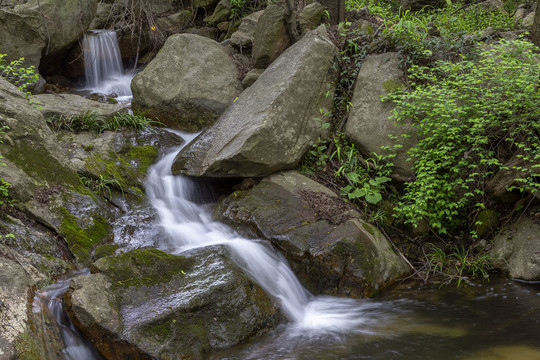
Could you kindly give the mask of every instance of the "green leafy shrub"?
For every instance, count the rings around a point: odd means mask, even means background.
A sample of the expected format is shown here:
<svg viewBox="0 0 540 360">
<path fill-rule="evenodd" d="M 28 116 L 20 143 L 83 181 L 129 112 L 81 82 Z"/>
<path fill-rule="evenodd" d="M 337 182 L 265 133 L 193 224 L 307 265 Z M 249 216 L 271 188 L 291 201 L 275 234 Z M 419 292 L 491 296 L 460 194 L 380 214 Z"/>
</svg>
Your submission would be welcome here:
<svg viewBox="0 0 540 360">
<path fill-rule="evenodd" d="M 25 58 L 21 58 L 8 63 L 3 59 L 8 55 L 4 54 L 0 54 L 0 76 L 18 87 L 18 89 L 26 93 L 29 85 L 33 83 L 38 81 L 38 75 L 35 70 L 35 66 L 23 67 L 24 59 Z"/>
<path fill-rule="evenodd" d="M 485 192 L 486 182 L 499 170 L 509 168 L 505 165 L 514 155 L 520 161 L 511 168 L 519 174 L 520 185 L 515 189 L 532 192 L 540 190 L 537 174 L 540 160 L 540 94 L 538 87 L 538 75 L 540 71 L 540 58 L 537 48 L 528 42 L 519 40 L 512 42 L 501 40 L 501 42 L 481 52 L 477 61 L 465 59 L 458 63 L 438 62 L 434 68 L 414 66 L 409 73 L 414 91 L 395 93 L 387 97 L 395 103 L 394 118 L 400 122 L 411 120 L 421 139 L 416 147 L 410 149 L 410 159 L 414 162 L 415 179 L 407 184 L 396 211 L 406 222 L 415 226 L 423 219 L 427 220 L 432 229 L 443 234 L 463 228 L 476 209 L 483 208 L 486 202 Z"/>
<path fill-rule="evenodd" d="M 489 10 L 485 9 L 480 6 L 469 6 L 465 7 L 459 1 L 441 9 L 435 10 L 430 18 L 441 31 L 442 35 L 456 35 L 469 34 L 481 31 L 491 26 L 494 30 L 505 30 L 512 29 L 516 27 L 513 17 L 506 12 L 497 10 Z"/>
</svg>

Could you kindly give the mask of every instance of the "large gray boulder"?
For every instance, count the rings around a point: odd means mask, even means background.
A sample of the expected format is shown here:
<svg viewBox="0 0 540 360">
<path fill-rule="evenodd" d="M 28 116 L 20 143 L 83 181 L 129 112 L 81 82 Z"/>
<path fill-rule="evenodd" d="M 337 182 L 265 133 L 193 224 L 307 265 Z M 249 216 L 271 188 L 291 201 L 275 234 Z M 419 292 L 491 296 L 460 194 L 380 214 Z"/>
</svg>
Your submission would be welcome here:
<svg viewBox="0 0 540 360">
<path fill-rule="evenodd" d="M 301 12 L 298 17 L 298 23 L 301 33 L 304 34 L 314 28 L 318 26 L 321 22 L 324 13 L 324 9 L 322 5 L 317 2 L 313 2 L 305 7 Z"/>
<path fill-rule="evenodd" d="M 159 18 L 157 21 L 158 26 L 160 30 L 170 33 L 174 33 L 178 32 L 189 25 L 192 20 L 192 14 L 190 10 L 184 10 L 177 12 L 168 16 Z"/>
<path fill-rule="evenodd" d="M 285 51 L 290 44 L 290 40 L 284 18 L 285 9 L 282 5 L 272 4 L 265 9 L 258 20 L 255 30 L 252 51 L 254 68 L 266 68 Z"/>
<path fill-rule="evenodd" d="M 134 358 L 138 359 L 147 358 L 168 359 L 201 358 L 203 354 L 245 342 L 249 338 L 270 329 L 283 319 L 272 302 L 260 287 L 254 283 L 220 251 L 203 250 L 187 257 L 171 255 L 155 249 L 139 249 L 115 256 L 103 258 L 93 264 L 93 275 L 73 279 L 67 295 L 67 310 L 76 325 L 107 359 Z"/>
<path fill-rule="evenodd" d="M 496 265 L 505 270 L 514 278 L 530 281 L 540 281 L 540 226 L 537 213 L 535 217 L 530 217 L 524 216 L 510 227 L 503 230 L 493 240 L 494 246 L 491 253 L 496 260 Z"/>
<path fill-rule="evenodd" d="M 96 12 L 97 6 L 97 0 L 75 0 L 71 1 L 59 0 L 31 0 L 24 4 L 11 9 L 0 9 L 0 47 L 3 53 L 8 54 L 9 59 L 25 58 L 28 65 L 39 66 L 42 56 L 51 58 L 64 51 L 68 50 L 73 43 L 77 41 L 89 26 Z"/>
<path fill-rule="evenodd" d="M 16 11 L 12 9 L 2 8 L 0 11 L 0 46 L 1 52 L 7 55 L 7 60 L 14 60 L 23 57 L 26 65 L 33 65 L 37 68 L 40 62 L 42 49 L 46 46 L 46 39 L 41 30 L 41 19 L 38 13 L 34 12 Z"/>
<path fill-rule="evenodd" d="M 132 82 L 133 98 L 133 106 L 138 107 L 145 110 L 147 115 L 158 119 L 169 126 L 188 131 L 197 131 L 214 123 L 217 118 L 234 100 L 241 90 L 241 84 L 238 78 L 238 72 L 234 62 L 223 46 L 213 40 L 192 34 L 178 34 L 169 37 L 159 53 L 144 70 L 135 76 Z"/>
<path fill-rule="evenodd" d="M 360 214 L 327 188 L 296 172 L 292 171 L 271 175 L 249 190 L 239 190 L 221 200 L 214 212 L 216 218 L 234 227 L 246 235 L 267 239 L 284 254 L 293 270 L 305 287 L 314 293 L 358 297 L 373 295 L 384 286 L 397 279 L 408 271 L 407 265 L 393 250 L 390 244 L 377 228 L 361 220 Z"/>
<path fill-rule="evenodd" d="M 196 176 L 264 176 L 276 171 L 293 168 L 298 164 L 305 151 L 323 134 L 321 123 L 313 119 L 321 116 L 321 112 L 331 111 L 332 107 L 331 97 L 326 97 L 324 93 L 336 78 L 330 69 L 337 49 L 328 38 L 323 26 L 311 32 L 280 56 L 258 79 L 254 84 L 244 91 L 222 116 L 215 125 L 203 133 L 188 147 L 179 154 L 173 166 L 173 172 Z"/>
<path fill-rule="evenodd" d="M 372 153 L 384 154 L 382 146 L 393 146 L 395 141 L 388 136 L 399 136 L 404 133 L 413 134 L 407 126 L 397 124 L 394 120 L 389 118 L 394 107 L 393 103 L 381 102 L 381 96 L 385 96 L 394 91 L 404 89 L 405 85 L 402 79 L 404 75 L 399 68 L 399 54 L 391 52 L 382 54 L 368 56 L 363 63 L 356 80 L 350 115 L 345 127 L 345 135 L 360 148 L 363 153 L 368 156 Z M 407 151 L 416 143 L 415 136 L 403 140 L 403 147 L 397 151 L 397 156 L 393 159 L 394 165 L 394 172 L 399 180 L 405 180 L 413 176 L 412 163 L 405 160 L 408 158 Z"/>
</svg>

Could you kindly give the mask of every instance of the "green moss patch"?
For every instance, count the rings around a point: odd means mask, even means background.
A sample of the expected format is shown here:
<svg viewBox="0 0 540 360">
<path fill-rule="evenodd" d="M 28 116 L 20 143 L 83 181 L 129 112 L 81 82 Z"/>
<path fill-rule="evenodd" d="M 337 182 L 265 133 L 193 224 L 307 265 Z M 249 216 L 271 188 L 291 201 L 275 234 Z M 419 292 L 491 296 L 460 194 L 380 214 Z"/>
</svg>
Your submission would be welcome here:
<svg viewBox="0 0 540 360">
<path fill-rule="evenodd" d="M 125 151 L 118 153 L 111 151 L 106 154 L 95 154 L 86 160 L 86 166 L 90 171 L 108 178 L 112 178 L 118 182 L 123 189 L 129 193 L 142 193 L 143 180 L 149 167 L 154 163 L 158 155 L 158 151 L 154 146 L 148 145 L 143 146 L 131 146 Z"/>
<path fill-rule="evenodd" d="M 111 228 L 107 220 L 101 216 L 96 215 L 90 221 L 86 220 L 79 220 L 65 209 L 62 209 L 63 214 L 63 218 L 60 225 L 60 232 L 64 237 L 72 253 L 76 256 L 78 260 L 84 263 L 88 262 L 90 259 L 89 252 L 106 239 L 108 238 L 111 232 Z"/>
<path fill-rule="evenodd" d="M 151 285 L 161 283 L 170 280 L 174 275 L 183 274 L 191 268 L 193 263 L 192 259 L 181 256 L 172 255 L 156 249 L 137 249 L 129 252 L 113 256 L 102 258 L 93 264 L 93 269 L 97 271 L 102 272 L 110 278 L 115 286 L 124 287 Z"/>
<path fill-rule="evenodd" d="M 168 319 L 158 324 L 152 324 L 141 329 L 142 335 L 148 338 L 153 338 L 162 343 L 166 343 L 168 348 L 174 345 L 175 349 L 167 349 L 167 351 L 178 355 L 180 359 L 191 359 L 194 354 L 200 354 L 209 352 L 211 347 L 208 340 L 207 332 L 201 320 L 189 319 Z M 184 341 L 178 342 L 168 342 L 167 339 L 181 339 Z"/>
<path fill-rule="evenodd" d="M 64 184 L 76 187 L 80 184 L 77 174 L 66 167 L 53 157 L 49 155 L 49 152 L 43 147 L 30 145 L 25 142 L 21 142 L 18 146 L 11 148 L 5 155 L 10 161 L 29 175 L 48 182 L 56 184 Z"/>
</svg>

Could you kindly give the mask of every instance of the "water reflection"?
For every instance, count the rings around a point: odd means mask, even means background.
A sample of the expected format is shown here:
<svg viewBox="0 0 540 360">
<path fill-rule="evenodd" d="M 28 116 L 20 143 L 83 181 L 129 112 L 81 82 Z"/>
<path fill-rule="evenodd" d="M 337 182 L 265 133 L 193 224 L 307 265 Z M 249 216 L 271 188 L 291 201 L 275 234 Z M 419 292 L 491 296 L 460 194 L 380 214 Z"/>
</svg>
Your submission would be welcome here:
<svg viewBox="0 0 540 360">
<path fill-rule="evenodd" d="M 412 283 L 401 284 L 378 299 L 362 300 L 367 306 L 361 315 L 365 322 L 365 332 L 344 334 L 322 334 L 304 329 L 299 330 L 294 324 L 283 326 L 251 343 L 209 357 L 209 359 L 226 359 L 230 360 L 251 359 L 304 359 L 309 360 L 348 359 L 490 359 L 521 360 L 540 359 L 540 287 L 536 285 L 525 285 L 494 278 L 490 283 L 479 286 L 471 286 L 460 288 L 430 286 Z"/>
</svg>

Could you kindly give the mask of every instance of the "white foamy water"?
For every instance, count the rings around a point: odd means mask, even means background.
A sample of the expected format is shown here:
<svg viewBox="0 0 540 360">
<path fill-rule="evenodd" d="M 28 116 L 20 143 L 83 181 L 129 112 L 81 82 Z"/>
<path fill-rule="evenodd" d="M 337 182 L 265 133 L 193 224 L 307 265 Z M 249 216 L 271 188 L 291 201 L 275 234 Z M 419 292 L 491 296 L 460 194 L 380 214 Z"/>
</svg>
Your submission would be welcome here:
<svg viewBox="0 0 540 360">
<path fill-rule="evenodd" d="M 114 31 L 104 30 L 94 30 L 85 34 L 83 41 L 85 71 L 86 89 L 91 91 L 108 95 L 112 94 L 116 94 L 119 101 L 127 101 L 131 100 L 132 96 L 130 84 L 134 74 L 124 72 L 122 61 L 116 34 Z"/>
<path fill-rule="evenodd" d="M 171 167 L 177 154 L 182 148 L 177 148 L 163 158 L 150 169 L 146 186 L 146 193 L 152 205 L 158 213 L 161 227 L 168 236 L 161 247 L 170 252 L 179 253 L 191 249 L 218 244 L 222 244 L 228 247 L 235 262 L 240 266 L 266 291 L 279 302 L 282 309 L 292 323 L 292 328 L 296 330 L 309 330 L 317 333 L 328 332 L 348 333 L 353 332 L 366 332 L 363 328 L 368 321 L 364 314 L 366 305 L 362 301 L 324 296 L 316 297 L 309 293 L 300 283 L 281 254 L 277 253 L 267 241 L 256 239 L 245 239 L 228 226 L 212 220 L 210 208 L 199 204 L 205 192 L 192 179 L 172 175 Z M 186 144 L 193 139 L 192 135 L 186 138 Z"/>
</svg>

